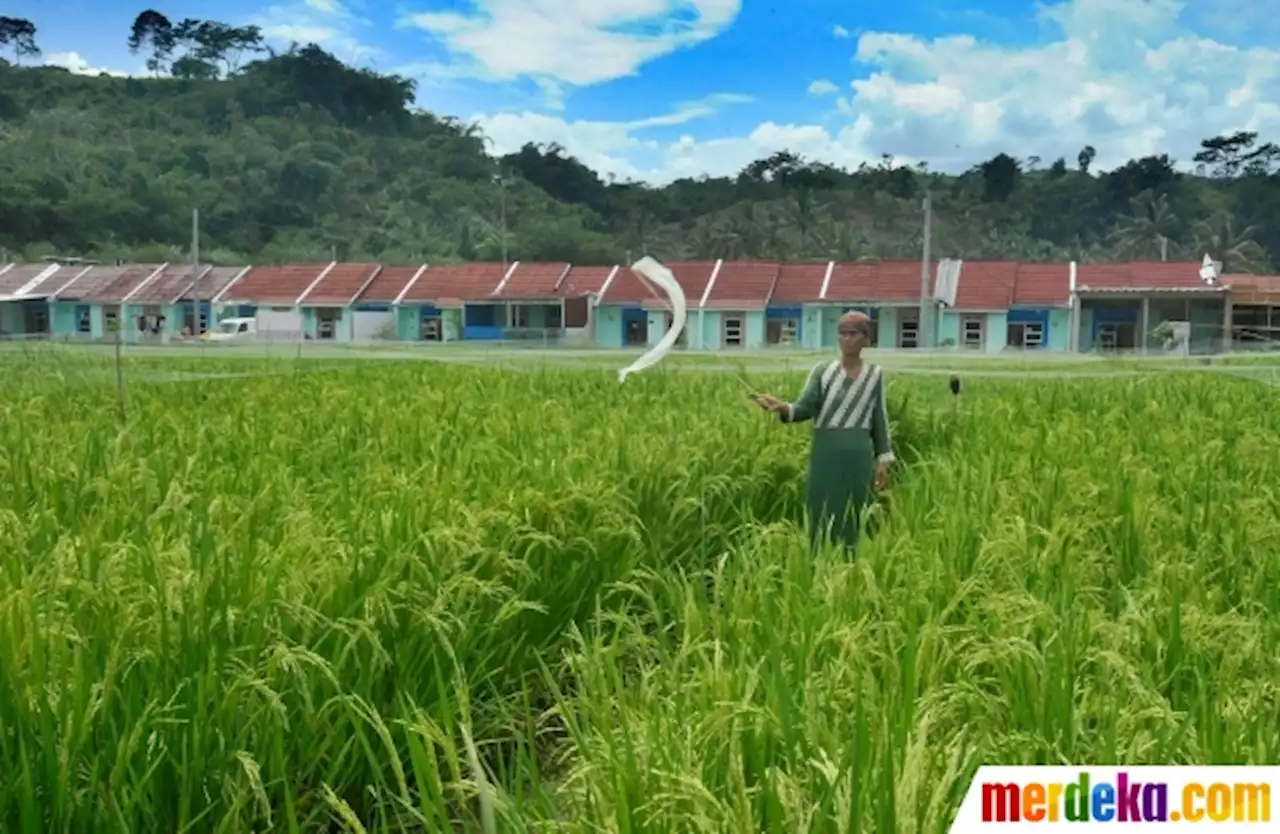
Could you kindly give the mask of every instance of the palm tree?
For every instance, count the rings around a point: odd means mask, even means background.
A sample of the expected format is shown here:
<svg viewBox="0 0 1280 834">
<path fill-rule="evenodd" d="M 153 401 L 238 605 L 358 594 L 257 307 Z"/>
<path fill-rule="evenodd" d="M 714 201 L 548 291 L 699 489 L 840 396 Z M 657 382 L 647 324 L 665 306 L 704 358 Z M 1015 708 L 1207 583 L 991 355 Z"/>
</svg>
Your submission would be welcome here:
<svg viewBox="0 0 1280 834">
<path fill-rule="evenodd" d="M 1120 220 L 1110 236 L 1119 254 L 1132 258 L 1150 258 L 1166 260 L 1172 248 L 1170 236 L 1176 229 L 1178 218 L 1169 206 L 1166 195 L 1155 196 L 1149 189 L 1130 199 L 1131 213 Z"/>
<path fill-rule="evenodd" d="M 1209 220 L 1198 222 L 1196 228 L 1196 255 L 1200 257 L 1207 254 L 1222 264 L 1221 274 L 1252 274 L 1266 262 L 1266 252 L 1252 237 L 1259 229 L 1251 224 L 1238 232 L 1234 229 L 1233 219 L 1229 213 L 1219 213 Z"/>
</svg>

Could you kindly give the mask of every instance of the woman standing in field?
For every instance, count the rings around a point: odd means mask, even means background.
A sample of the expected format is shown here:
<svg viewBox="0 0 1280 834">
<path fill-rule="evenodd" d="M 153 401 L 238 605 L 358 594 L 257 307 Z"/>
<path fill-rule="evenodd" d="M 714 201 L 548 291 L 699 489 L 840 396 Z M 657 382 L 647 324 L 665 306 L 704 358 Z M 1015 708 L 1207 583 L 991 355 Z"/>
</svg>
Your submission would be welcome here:
<svg viewBox="0 0 1280 834">
<path fill-rule="evenodd" d="M 869 340 L 870 318 L 861 312 L 848 312 L 841 317 L 838 327 L 840 358 L 814 366 L 798 399 L 790 404 L 765 393 L 752 396 L 764 410 L 778 415 L 785 424 L 814 420 L 806 489 L 811 538 L 815 546 L 824 534 L 833 542 L 842 542 L 849 551 L 856 548 L 862 509 L 870 502 L 874 491 L 884 487 L 890 465 L 896 459 L 892 451 L 882 368 L 863 361 L 861 354 Z"/>
</svg>

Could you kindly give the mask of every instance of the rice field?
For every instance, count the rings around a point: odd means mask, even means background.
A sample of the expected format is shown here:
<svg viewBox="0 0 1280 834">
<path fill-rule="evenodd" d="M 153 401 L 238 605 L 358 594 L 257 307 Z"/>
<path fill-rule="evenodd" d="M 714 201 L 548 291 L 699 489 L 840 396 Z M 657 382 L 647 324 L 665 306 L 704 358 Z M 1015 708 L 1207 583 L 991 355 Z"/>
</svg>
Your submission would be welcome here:
<svg viewBox="0 0 1280 834">
<path fill-rule="evenodd" d="M 521 373 L 454 363 L 331 362 L 315 373 L 264 360 L 130 358 L 122 422 L 116 388 L 86 371 L 53 376 L 31 364 L 7 375 L 0 403 L 0 771 L 0 830 L 16 832 L 894 832 L 943 833 L 979 763 L 1265 763 L 1280 759 L 1280 416 L 1275 388 L 1230 375 L 1179 373 L 1107 378 L 970 378 L 954 401 L 943 376 L 891 375 L 890 406 L 900 465 L 856 557 L 807 552 L 801 508 L 807 429 L 780 425 L 754 409 L 732 373 L 700 373 L 673 362 L 618 384 L 612 368 L 530 366 Z M 751 372 L 750 383 L 794 397 L 804 367 Z M 149 384 L 182 373 L 182 385 Z"/>
</svg>

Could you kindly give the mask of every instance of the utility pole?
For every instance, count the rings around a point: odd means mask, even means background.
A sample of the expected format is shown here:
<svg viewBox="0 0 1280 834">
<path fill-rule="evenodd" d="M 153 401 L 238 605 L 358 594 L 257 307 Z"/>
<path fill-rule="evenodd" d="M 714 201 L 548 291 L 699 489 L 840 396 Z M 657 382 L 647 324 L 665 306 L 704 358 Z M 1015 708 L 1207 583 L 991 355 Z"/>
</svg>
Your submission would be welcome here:
<svg viewBox="0 0 1280 834">
<path fill-rule="evenodd" d="M 198 339 L 200 335 L 200 297 L 198 288 L 199 274 L 199 215 L 198 208 L 193 208 L 192 223 L 191 257 L 192 265 L 192 276 L 193 280 L 191 289 L 193 312 L 193 335 Z"/>
<path fill-rule="evenodd" d="M 927 190 L 923 202 L 923 235 L 920 298 L 918 346 L 926 348 L 933 346 L 933 332 L 930 327 L 929 278 L 930 278 L 932 215 L 931 190 Z"/>
<path fill-rule="evenodd" d="M 507 181 L 505 176 L 499 175 L 498 181 L 500 193 L 500 225 L 502 258 L 505 276 L 505 271 L 508 267 L 508 250 L 507 231 L 506 208 L 506 191 Z"/>
</svg>

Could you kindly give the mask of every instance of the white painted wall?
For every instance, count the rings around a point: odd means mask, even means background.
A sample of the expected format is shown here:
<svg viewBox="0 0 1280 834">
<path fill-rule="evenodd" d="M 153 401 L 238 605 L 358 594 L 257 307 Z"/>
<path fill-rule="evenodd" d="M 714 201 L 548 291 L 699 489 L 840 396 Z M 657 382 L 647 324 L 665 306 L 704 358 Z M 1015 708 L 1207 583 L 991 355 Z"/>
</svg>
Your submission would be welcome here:
<svg viewBox="0 0 1280 834">
<path fill-rule="evenodd" d="M 352 337 L 354 341 L 368 341 L 377 339 L 385 333 L 389 333 L 391 338 L 395 338 L 397 322 L 395 310 L 386 311 L 356 311 L 349 314 L 353 316 L 352 329 Z"/>
<path fill-rule="evenodd" d="M 256 314 L 256 321 L 259 339 L 265 340 L 300 339 L 303 328 L 303 318 L 300 310 L 278 311 L 264 306 L 258 308 Z"/>
</svg>

